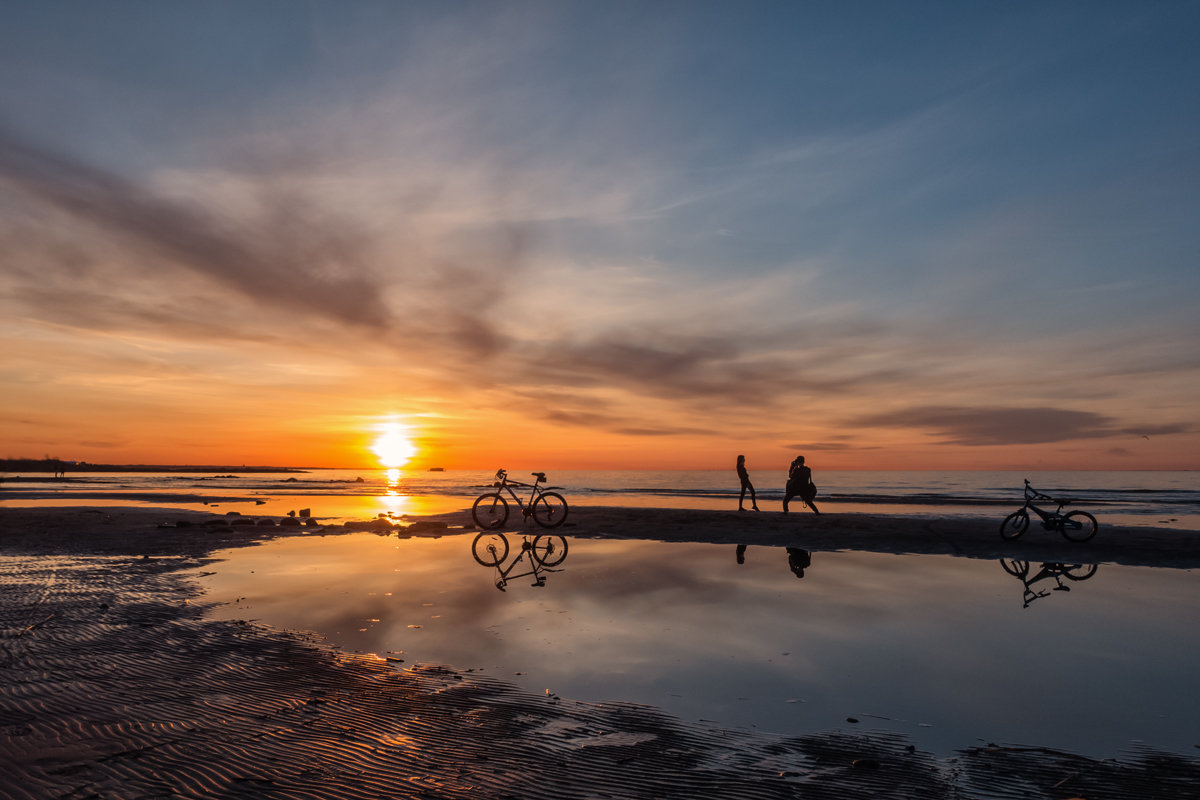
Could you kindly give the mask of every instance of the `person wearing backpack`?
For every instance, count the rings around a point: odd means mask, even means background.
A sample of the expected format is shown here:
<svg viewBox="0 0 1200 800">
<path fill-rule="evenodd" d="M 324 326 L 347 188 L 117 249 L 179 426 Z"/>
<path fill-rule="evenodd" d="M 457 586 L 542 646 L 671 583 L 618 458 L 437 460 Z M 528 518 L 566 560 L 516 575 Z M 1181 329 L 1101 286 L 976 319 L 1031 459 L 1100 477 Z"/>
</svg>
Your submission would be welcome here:
<svg viewBox="0 0 1200 800">
<path fill-rule="evenodd" d="M 801 455 L 795 458 L 789 468 L 789 476 L 786 484 L 783 505 L 784 514 L 788 513 L 790 500 L 795 497 L 800 497 L 805 504 L 812 509 L 815 514 L 821 515 L 813 501 L 817 493 L 817 488 L 812 481 L 811 469 L 805 465 L 805 457 Z"/>
</svg>

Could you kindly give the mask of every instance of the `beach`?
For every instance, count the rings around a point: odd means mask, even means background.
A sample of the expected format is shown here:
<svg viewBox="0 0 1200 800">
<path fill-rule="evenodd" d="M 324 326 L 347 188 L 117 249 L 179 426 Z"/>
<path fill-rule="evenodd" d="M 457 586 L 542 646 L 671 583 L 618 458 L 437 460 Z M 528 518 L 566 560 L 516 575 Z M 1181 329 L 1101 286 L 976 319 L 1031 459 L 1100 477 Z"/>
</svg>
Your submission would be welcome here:
<svg viewBox="0 0 1200 800">
<path fill-rule="evenodd" d="M 520 689 L 516 684 L 455 665 L 415 665 L 381 655 L 346 653 L 303 631 L 278 631 L 251 620 L 212 621 L 193 575 L 221 548 L 249 546 L 275 538 L 368 530 L 382 536 L 433 537 L 473 530 L 469 512 L 327 525 L 228 524 L 237 517 L 171 508 L 0 508 L 0 617 L 3 627 L 0 771 L 13 777 L 0 786 L 1 797 L 646 797 L 1200 797 L 1200 758 L 1148 749 L 1117 759 L 1091 759 L 1065 752 L 1003 744 L 966 748 L 948 758 L 922 751 L 900 736 L 836 731 L 789 737 L 682 721 L 653 707 L 621 702 L 593 703 Z M 573 538 L 621 538 L 894 553 L 934 553 L 967 557 L 1129 564 L 1188 570 L 1200 564 L 1200 533 L 1145 527 L 1104 527 L 1093 542 L 1074 545 L 1044 531 L 1029 531 L 1019 542 L 1001 542 L 993 521 L 862 515 L 642 509 L 577 507 L 560 533 Z"/>
</svg>

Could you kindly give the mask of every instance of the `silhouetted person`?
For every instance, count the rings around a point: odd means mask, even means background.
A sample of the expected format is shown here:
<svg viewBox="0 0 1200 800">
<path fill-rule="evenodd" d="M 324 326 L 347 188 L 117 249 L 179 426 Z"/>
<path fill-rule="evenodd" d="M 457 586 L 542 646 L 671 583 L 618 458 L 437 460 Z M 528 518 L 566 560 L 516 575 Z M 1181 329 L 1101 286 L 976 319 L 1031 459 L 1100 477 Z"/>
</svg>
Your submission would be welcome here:
<svg viewBox="0 0 1200 800">
<path fill-rule="evenodd" d="M 811 555 L 809 551 L 799 548 L 787 548 L 788 560 L 789 567 L 797 578 L 803 578 L 805 569 L 811 566 Z"/>
<path fill-rule="evenodd" d="M 755 492 L 754 488 L 750 480 L 745 464 L 745 455 L 738 455 L 736 469 L 741 485 L 741 490 L 739 498 L 739 511 L 745 510 L 743 505 L 747 490 L 749 490 L 751 498 L 753 510 L 758 511 Z"/>
<path fill-rule="evenodd" d="M 788 513 L 790 499 L 799 496 L 817 515 L 821 514 L 813 502 L 816 495 L 816 488 L 812 481 L 811 469 L 806 466 L 803 455 L 796 457 L 790 465 L 788 478 L 785 489 L 785 496 L 783 502 L 783 513 Z"/>
</svg>

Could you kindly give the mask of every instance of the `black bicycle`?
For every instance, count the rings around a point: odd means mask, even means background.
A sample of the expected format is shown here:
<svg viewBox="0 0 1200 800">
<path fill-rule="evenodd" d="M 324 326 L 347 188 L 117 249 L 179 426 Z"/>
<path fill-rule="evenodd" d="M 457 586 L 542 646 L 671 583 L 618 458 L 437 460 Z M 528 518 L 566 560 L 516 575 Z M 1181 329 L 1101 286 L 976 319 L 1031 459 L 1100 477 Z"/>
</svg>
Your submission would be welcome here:
<svg viewBox="0 0 1200 800">
<path fill-rule="evenodd" d="M 1026 478 L 1024 491 L 1025 503 L 1022 508 L 1006 517 L 1000 527 L 1000 534 L 1004 540 L 1013 540 L 1025 533 L 1029 526 L 1031 510 L 1039 516 L 1044 529 L 1061 532 L 1066 539 L 1075 542 L 1085 542 L 1094 537 L 1098 529 L 1098 524 L 1094 516 L 1084 511 L 1073 511 L 1062 515 L 1062 508 L 1074 501 L 1055 498 L 1037 491 L 1031 487 L 1030 482 Z M 1034 500 L 1056 503 L 1058 508 L 1052 512 L 1036 506 Z"/>
<path fill-rule="evenodd" d="M 507 470 L 501 469 L 496 472 L 497 481 L 493 485 L 496 491 L 483 494 L 475 502 L 472 509 L 473 518 L 479 527 L 488 530 L 496 529 L 504 525 L 508 518 L 508 504 L 501 492 L 507 491 L 527 519 L 532 517 L 537 524 L 546 528 L 556 528 L 565 522 L 568 511 L 567 501 L 557 492 L 546 491 L 539 485 L 547 480 L 544 472 L 531 473 L 536 478 L 533 485 L 507 479 Z M 529 502 L 523 502 L 513 488 L 530 488 Z"/>
</svg>

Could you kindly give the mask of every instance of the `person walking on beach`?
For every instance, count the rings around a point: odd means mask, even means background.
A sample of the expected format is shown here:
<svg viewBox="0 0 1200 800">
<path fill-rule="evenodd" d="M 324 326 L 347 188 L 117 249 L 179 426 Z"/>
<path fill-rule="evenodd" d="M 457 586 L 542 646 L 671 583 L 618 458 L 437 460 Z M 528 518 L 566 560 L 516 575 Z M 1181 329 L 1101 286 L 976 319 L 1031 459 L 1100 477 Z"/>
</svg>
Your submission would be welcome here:
<svg viewBox="0 0 1200 800">
<path fill-rule="evenodd" d="M 805 457 L 801 455 L 795 458 L 789 468 L 789 475 L 785 489 L 785 496 L 783 502 L 783 513 L 788 513 L 790 500 L 797 496 L 812 509 L 815 514 L 821 515 L 813 501 L 817 492 L 816 487 L 813 483 L 811 469 L 805 465 Z"/>
<path fill-rule="evenodd" d="M 739 498 L 739 511 L 744 511 L 744 500 L 747 490 L 749 490 L 752 503 L 752 510 L 757 511 L 759 510 L 756 503 L 756 496 L 754 488 L 750 480 L 745 464 L 745 455 L 738 455 L 737 458 L 736 470 L 741 484 L 741 490 Z"/>
</svg>

